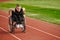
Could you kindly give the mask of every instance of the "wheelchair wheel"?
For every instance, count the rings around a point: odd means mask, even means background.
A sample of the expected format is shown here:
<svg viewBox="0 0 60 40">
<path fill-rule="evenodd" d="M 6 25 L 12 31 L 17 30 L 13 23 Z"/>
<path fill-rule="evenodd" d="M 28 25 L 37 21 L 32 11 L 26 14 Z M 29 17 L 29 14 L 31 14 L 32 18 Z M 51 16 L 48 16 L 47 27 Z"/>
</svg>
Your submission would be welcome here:
<svg viewBox="0 0 60 40">
<path fill-rule="evenodd" d="M 26 31 L 25 20 L 24 21 L 23 19 L 22 24 L 24 27 L 22 28 L 22 32 L 25 32 Z"/>
<path fill-rule="evenodd" d="M 11 20 L 11 16 L 9 19 L 9 31 L 11 34 L 14 30 L 13 21 Z"/>
</svg>

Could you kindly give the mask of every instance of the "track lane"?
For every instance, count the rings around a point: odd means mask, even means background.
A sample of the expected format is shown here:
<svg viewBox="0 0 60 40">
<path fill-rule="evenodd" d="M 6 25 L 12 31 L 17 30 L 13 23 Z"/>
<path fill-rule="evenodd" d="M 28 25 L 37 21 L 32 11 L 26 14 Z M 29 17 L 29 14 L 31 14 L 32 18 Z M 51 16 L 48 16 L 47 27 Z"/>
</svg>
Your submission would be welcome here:
<svg viewBox="0 0 60 40">
<path fill-rule="evenodd" d="M 12 40 L 18 40 L 16 39 L 10 35 L 6 32 L 0 29 L 0 40 L 9 40 L 7 39 Z"/>
<path fill-rule="evenodd" d="M 22 40 L 60 40 L 58 38 L 55 38 L 56 37 L 51 36 L 38 31 L 28 27 L 28 26 L 27 29 L 26 33 L 21 33 L 20 30 L 18 29 L 16 31 L 14 35 L 16 35 L 18 38 L 21 38 Z M 8 29 L 7 29 L 8 27 L 6 26 L 7 24 L 4 23 L 8 23 L 7 21 L 9 21 L 5 17 L 3 20 L 0 21 L 3 21 L 1 25 L 2 27 L 3 28 L 8 31 Z M 4 26 L 3 25 L 4 24 Z M 5 19 L 5 20 L 4 20 Z M 4 20 L 4 21 L 3 20 Z M 6 20 L 6 21 L 5 20 Z"/>
<path fill-rule="evenodd" d="M 46 22 L 42 21 L 35 20 L 27 17 L 26 19 L 27 23 L 26 24 L 34 27 L 35 28 L 39 29 L 52 34 L 60 37 L 60 32 L 59 34 L 60 30 L 60 25 L 57 25 Z M 34 21 L 34 22 L 33 23 L 33 21 Z"/>
<path fill-rule="evenodd" d="M 0 27 L 1 31 L 0 29 L 0 40 L 20 40 L 22 39 L 18 38 L 14 35 L 10 33 L 6 30 L 4 28 Z"/>
<path fill-rule="evenodd" d="M 30 40 L 32 40 L 35 37 L 36 39 L 43 40 L 47 39 L 48 40 L 48 39 L 53 39 L 53 40 L 60 40 L 54 37 L 51 37 L 51 36 L 50 37 L 46 34 L 38 32 L 38 31 L 36 32 L 37 31 L 28 27 L 27 30 L 30 29 L 30 31 L 27 31 L 28 33 L 24 36 L 24 34 L 22 35 L 22 34 L 14 34 L 19 37 L 21 36 L 23 40 L 26 39 L 27 40 L 29 37 L 28 35 L 30 33 L 31 36 L 30 37 L 31 39 Z M 26 38 L 23 39 L 23 37 L 25 37 L 26 36 Z M 4 29 L 8 30 L 5 27 Z M 32 32 L 33 34 L 31 34 Z M 35 33 L 37 33 L 36 35 Z M 37 35 L 39 33 L 39 35 Z M 33 34 L 35 34 L 35 36 Z M 43 35 L 41 36 L 41 34 Z M 46 35 L 45 37 L 44 35 Z M 47 38 L 48 36 L 49 38 Z M 30 32 L 30 31 L 32 31 Z M 5 14 L 6 15 L 6 14 Z M 7 21 L 7 20 L 6 21 Z M 5 23 L 4 23 L 5 24 Z M 32 27 L 33 27 L 33 26 Z M 33 31 L 32 30 L 33 30 Z M 20 36 L 19 35 L 20 35 Z M 47 36 L 47 37 L 46 37 Z M 43 38 L 42 37 L 43 37 Z"/>
</svg>

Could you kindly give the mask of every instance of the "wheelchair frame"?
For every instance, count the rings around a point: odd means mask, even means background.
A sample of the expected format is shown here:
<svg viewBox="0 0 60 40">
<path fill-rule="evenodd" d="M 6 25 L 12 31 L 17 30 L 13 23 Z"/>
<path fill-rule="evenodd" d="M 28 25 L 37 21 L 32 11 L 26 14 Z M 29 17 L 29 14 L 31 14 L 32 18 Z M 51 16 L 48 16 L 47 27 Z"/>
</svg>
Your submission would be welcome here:
<svg viewBox="0 0 60 40">
<path fill-rule="evenodd" d="M 9 31 L 10 33 L 14 32 L 17 24 L 17 22 L 14 26 L 13 23 L 14 23 L 11 19 L 11 17 L 9 17 Z M 25 23 L 25 17 L 23 22 L 22 20 L 22 25 L 24 26 L 22 32 L 25 32 L 26 28 Z"/>
</svg>

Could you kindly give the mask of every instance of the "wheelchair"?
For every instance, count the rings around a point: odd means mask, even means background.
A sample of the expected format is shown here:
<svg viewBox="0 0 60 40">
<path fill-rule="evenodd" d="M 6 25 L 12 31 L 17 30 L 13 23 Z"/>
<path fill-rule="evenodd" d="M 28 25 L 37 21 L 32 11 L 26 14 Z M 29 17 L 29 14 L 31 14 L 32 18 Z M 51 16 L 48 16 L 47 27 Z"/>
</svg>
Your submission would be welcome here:
<svg viewBox="0 0 60 40">
<path fill-rule="evenodd" d="M 15 22 L 17 23 L 13 24 L 14 22 L 11 17 L 10 15 L 9 20 L 9 31 L 10 33 L 14 32 L 17 27 L 18 24 L 20 24 L 24 27 L 20 27 L 22 30 L 22 32 L 25 32 L 26 28 L 25 23 L 25 17 L 23 18 L 24 19 L 19 22 L 16 17 L 17 22 L 16 20 Z"/>
</svg>

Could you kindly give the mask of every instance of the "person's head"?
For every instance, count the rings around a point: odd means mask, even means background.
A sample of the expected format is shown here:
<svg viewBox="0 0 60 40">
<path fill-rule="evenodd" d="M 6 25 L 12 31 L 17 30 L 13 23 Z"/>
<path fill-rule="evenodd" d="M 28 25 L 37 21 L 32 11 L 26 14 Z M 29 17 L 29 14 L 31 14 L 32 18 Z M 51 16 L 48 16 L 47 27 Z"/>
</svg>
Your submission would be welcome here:
<svg viewBox="0 0 60 40">
<path fill-rule="evenodd" d="M 19 4 L 16 4 L 16 9 L 19 13 L 21 7 L 20 6 Z"/>
<path fill-rule="evenodd" d="M 21 5 L 17 4 L 16 3 L 16 7 L 19 7 Z"/>
</svg>

